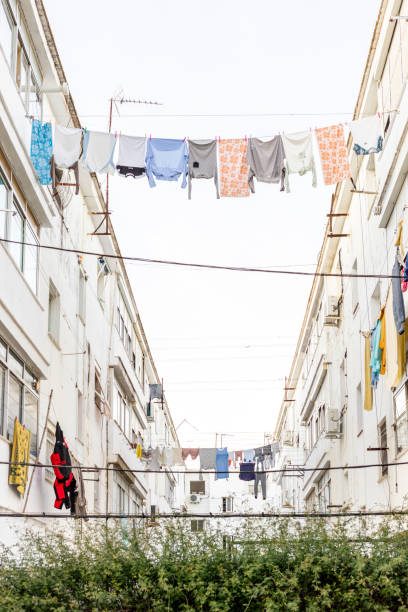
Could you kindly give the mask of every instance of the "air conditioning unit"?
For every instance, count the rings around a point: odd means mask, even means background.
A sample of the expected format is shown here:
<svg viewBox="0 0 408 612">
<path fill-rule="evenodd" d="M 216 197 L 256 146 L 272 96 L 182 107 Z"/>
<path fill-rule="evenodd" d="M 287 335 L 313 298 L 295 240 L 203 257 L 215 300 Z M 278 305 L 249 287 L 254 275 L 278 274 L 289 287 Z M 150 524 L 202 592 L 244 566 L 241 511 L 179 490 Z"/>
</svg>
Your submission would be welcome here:
<svg viewBox="0 0 408 612">
<path fill-rule="evenodd" d="M 340 436 L 340 419 L 341 417 L 339 409 L 327 408 L 326 411 L 326 419 L 325 430 L 327 438 L 336 438 Z"/>
<path fill-rule="evenodd" d="M 293 445 L 294 435 L 294 431 L 284 430 L 282 434 L 282 441 L 283 445 L 288 445 L 292 446 Z"/>
<path fill-rule="evenodd" d="M 199 494 L 190 494 L 189 499 L 190 502 L 193 503 L 199 503 L 201 500 L 201 498 Z"/>
<path fill-rule="evenodd" d="M 339 320 L 340 320 L 339 299 L 337 296 L 328 296 L 325 304 L 324 323 L 326 325 L 337 325 Z"/>
</svg>

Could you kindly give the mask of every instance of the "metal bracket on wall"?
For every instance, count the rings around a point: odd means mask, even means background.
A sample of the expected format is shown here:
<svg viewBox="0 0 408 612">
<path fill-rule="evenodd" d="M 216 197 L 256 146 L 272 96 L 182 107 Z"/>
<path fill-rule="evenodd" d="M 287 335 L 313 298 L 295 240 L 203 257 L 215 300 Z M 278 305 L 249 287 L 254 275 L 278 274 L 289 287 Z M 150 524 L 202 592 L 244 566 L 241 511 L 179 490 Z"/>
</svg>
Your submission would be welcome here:
<svg viewBox="0 0 408 612">
<path fill-rule="evenodd" d="M 333 233 L 332 220 L 333 218 L 340 217 L 347 217 L 349 213 L 333 213 L 334 195 L 333 193 L 331 201 L 330 213 L 326 214 L 329 219 L 329 232 L 327 235 L 328 238 L 341 237 L 347 237 L 351 234 L 341 234 Z"/>
</svg>

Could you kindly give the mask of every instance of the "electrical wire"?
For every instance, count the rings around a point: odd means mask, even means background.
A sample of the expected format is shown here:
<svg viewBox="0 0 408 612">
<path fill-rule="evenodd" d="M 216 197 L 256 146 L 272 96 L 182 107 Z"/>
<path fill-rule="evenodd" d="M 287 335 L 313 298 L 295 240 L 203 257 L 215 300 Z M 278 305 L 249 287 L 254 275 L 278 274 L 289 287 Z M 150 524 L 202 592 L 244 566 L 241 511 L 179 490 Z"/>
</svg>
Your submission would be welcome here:
<svg viewBox="0 0 408 612">
<path fill-rule="evenodd" d="M 26 246 L 76 254 L 93 256 L 101 258 L 115 259 L 125 261 L 137 261 L 155 264 L 160 264 L 201 269 L 265 273 L 270 274 L 299 276 L 322 277 L 365 278 L 382 278 L 386 279 L 399 278 L 401 277 L 390 274 L 369 274 L 326 272 L 315 272 L 284 270 L 269 269 L 253 267 L 217 265 L 186 262 L 182 262 L 174 260 L 164 260 L 112 254 L 105 254 L 89 251 L 77 249 L 71 249 L 49 245 L 40 244 L 1 238 L 0 241 L 13 244 L 21 244 Z"/>
<path fill-rule="evenodd" d="M 195 474 L 241 474 L 240 470 L 205 470 L 200 469 L 196 470 L 184 469 L 186 470 L 160 469 L 138 469 L 90 466 L 74 466 L 83 471 L 91 472 L 108 471 L 125 473 L 162 474 Z M 284 468 L 261 470 L 256 473 L 271 474 L 275 473 L 278 474 L 297 474 L 300 472 L 310 472 L 321 471 L 325 472 L 333 470 L 345 470 L 363 469 L 379 467 L 408 465 L 408 460 L 401 462 L 378 463 L 366 464 L 344 465 L 339 466 L 317 467 L 309 468 L 301 466 L 292 466 Z M 57 465 L 27 462 L 22 462 L 0 461 L 0 465 L 7 465 L 11 466 L 44 468 L 65 467 Z"/>
<path fill-rule="evenodd" d="M 67 519 L 71 518 L 76 519 L 82 518 L 87 519 L 147 519 L 152 521 L 156 519 L 174 519 L 191 518 L 195 519 L 199 518 L 218 519 L 245 518 L 277 518 L 281 519 L 296 518 L 330 518 L 343 517 L 348 518 L 352 517 L 359 518 L 369 516 L 408 516 L 408 510 L 393 510 L 391 511 L 359 511 L 315 512 L 294 512 L 284 513 L 280 512 L 230 513 L 195 513 L 179 512 L 158 514 L 138 513 L 139 514 L 125 513 L 79 514 L 63 514 L 40 512 L 27 512 L 23 513 L 13 512 L 0 512 L 0 518 L 48 518 Z"/>
</svg>

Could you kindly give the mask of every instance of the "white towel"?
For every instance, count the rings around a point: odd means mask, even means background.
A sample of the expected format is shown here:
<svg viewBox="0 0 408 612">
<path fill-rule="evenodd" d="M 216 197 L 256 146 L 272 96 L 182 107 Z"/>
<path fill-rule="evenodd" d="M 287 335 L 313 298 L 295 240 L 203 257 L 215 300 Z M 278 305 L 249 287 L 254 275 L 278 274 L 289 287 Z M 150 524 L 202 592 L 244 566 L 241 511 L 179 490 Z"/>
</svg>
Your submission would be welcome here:
<svg viewBox="0 0 408 612">
<path fill-rule="evenodd" d="M 81 150 L 82 128 L 68 128 L 55 124 L 53 146 L 53 152 L 55 165 L 60 168 L 69 168 L 79 159 Z"/>
<path fill-rule="evenodd" d="M 118 156 L 117 165 L 138 168 L 145 168 L 146 146 L 146 141 L 145 137 L 137 137 L 121 135 L 119 141 L 119 154 Z"/>
<path fill-rule="evenodd" d="M 313 178 L 313 188 L 317 184 L 315 164 L 313 152 L 313 147 L 312 132 L 300 132 L 282 136 L 286 159 L 285 188 L 287 192 L 290 192 L 289 185 L 289 174 L 299 173 L 301 176 L 311 170 Z"/>
<path fill-rule="evenodd" d="M 366 155 L 370 153 L 377 153 L 382 150 L 383 134 L 381 117 L 377 114 L 350 122 L 350 128 L 353 138 L 354 144 L 353 148 L 356 154 L 361 154 Z"/>
<path fill-rule="evenodd" d="M 82 164 L 91 172 L 105 173 L 114 174 L 115 168 L 113 161 L 113 156 L 116 143 L 116 138 L 114 134 L 105 133 L 93 131 L 87 131 L 84 136 L 84 150 Z"/>
</svg>

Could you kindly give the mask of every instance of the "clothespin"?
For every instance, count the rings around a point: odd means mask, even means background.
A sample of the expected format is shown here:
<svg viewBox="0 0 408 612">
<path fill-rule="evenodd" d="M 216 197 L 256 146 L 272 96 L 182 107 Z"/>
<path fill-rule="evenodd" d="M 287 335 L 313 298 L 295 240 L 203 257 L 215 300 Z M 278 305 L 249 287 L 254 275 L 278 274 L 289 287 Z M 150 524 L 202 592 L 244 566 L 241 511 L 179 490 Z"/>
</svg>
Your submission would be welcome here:
<svg viewBox="0 0 408 612">
<path fill-rule="evenodd" d="M 245 140 L 247 143 L 247 135 L 245 135 Z"/>
<path fill-rule="evenodd" d="M 378 118 L 381 118 L 381 116 L 380 112 L 377 112 Z"/>
<path fill-rule="evenodd" d="M 220 139 L 221 141 L 220 137 L 221 136 L 218 136 L 218 140 L 220 144 Z"/>
<path fill-rule="evenodd" d="M 151 133 L 150 136 L 150 143 L 152 139 Z"/>
<path fill-rule="evenodd" d="M 117 131 L 115 131 L 115 138 L 117 138 Z"/>
</svg>

